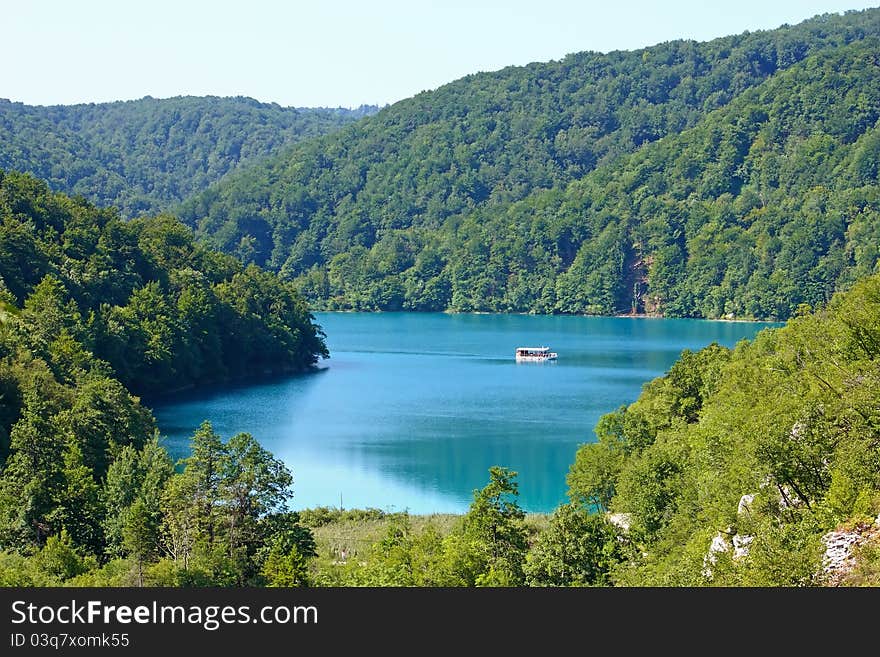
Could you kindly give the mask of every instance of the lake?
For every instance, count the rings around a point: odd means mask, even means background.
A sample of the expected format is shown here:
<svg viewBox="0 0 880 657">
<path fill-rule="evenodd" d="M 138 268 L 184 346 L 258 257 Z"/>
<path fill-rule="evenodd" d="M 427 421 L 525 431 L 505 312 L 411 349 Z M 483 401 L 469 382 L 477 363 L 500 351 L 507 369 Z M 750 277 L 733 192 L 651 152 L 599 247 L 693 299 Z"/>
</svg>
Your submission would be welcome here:
<svg viewBox="0 0 880 657">
<path fill-rule="evenodd" d="M 289 466 L 294 475 L 293 509 L 323 506 L 417 512 L 465 512 L 476 489 L 486 485 L 490 465 L 503 465 L 519 472 L 519 504 L 529 512 L 548 512 L 566 500 L 565 476 L 580 444 L 594 440 L 593 427 L 601 415 L 635 400 L 643 384 L 667 370 L 684 348 L 696 350 L 714 341 L 730 347 L 770 324 L 672 319 L 425 313 L 315 313 L 326 333 L 331 358 L 322 362 L 318 372 L 245 385 L 212 388 L 152 403 L 167 448 L 176 459 L 187 455 L 189 438 L 205 418 L 225 440 L 237 432 L 248 432 Z M 516 346 L 549 346 L 560 355 L 557 362 L 515 363 Z"/>
</svg>

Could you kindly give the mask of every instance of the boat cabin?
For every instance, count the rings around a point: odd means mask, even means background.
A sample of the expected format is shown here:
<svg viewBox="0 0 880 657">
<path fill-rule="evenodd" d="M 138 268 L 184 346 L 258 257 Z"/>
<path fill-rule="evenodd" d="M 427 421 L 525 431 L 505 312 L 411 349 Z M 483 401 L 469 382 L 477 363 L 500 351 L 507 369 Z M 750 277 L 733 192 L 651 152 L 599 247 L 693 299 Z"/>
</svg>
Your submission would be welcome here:
<svg viewBox="0 0 880 657">
<path fill-rule="evenodd" d="M 554 352 L 551 352 L 549 347 L 544 346 L 540 347 L 517 347 L 515 353 L 516 361 L 535 361 L 556 360 L 558 355 Z"/>
</svg>

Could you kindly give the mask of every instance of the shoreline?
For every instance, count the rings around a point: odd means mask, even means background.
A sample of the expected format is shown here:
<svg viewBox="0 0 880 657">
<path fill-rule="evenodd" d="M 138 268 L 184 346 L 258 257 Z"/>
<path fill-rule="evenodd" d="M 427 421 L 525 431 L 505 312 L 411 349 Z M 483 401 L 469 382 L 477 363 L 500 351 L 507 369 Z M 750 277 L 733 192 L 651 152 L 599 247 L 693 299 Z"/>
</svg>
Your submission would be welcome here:
<svg viewBox="0 0 880 657">
<path fill-rule="evenodd" d="M 321 365 L 321 361 L 304 367 L 283 368 L 252 373 L 236 377 L 227 377 L 209 382 L 191 383 L 172 389 L 165 390 L 157 393 L 153 392 L 139 395 L 132 393 L 140 399 L 142 403 L 148 407 L 177 402 L 172 397 L 181 395 L 188 398 L 199 398 L 203 392 L 207 395 L 220 390 L 250 385 L 256 383 L 267 383 L 288 378 L 292 376 L 304 375 L 326 371 L 327 367 Z"/>
<path fill-rule="evenodd" d="M 400 314 L 404 313 L 421 314 L 464 315 L 526 316 L 546 317 L 607 318 L 666 320 L 687 320 L 713 322 L 744 323 L 766 323 L 784 325 L 788 320 L 750 318 L 733 318 L 723 317 L 715 318 L 667 316 L 658 314 L 638 313 L 622 313 L 605 315 L 599 314 L 543 313 L 518 311 L 514 312 L 470 311 L 437 310 L 385 310 L 317 309 L 311 308 L 310 313 L 367 314 Z"/>
</svg>

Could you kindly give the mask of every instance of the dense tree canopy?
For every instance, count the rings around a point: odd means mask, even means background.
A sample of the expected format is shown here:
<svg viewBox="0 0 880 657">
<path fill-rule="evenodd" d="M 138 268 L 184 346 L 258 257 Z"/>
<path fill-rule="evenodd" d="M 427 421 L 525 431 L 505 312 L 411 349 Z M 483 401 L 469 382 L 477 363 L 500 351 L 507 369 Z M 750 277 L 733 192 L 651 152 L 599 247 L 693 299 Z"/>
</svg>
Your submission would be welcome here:
<svg viewBox="0 0 880 657">
<path fill-rule="evenodd" d="M 53 190 L 82 195 L 101 206 L 116 206 L 128 217 L 168 210 L 190 195 L 200 191 L 237 168 L 260 159 L 298 141 L 326 134 L 377 110 L 370 105 L 353 110 L 341 108 L 283 108 L 275 104 L 263 104 L 249 98 L 185 97 L 158 99 L 147 97 L 134 101 L 66 106 L 29 106 L 0 99 L 0 168 L 29 172 L 47 181 Z"/>
<path fill-rule="evenodd" d="M 646 385 L 638 401 L 603 418 L 597 428 L 598 442 L 582 445 L 569 474 L 570 494 L 574 504 L 601 506 L 626 519 L 627 539 L 638 548 L 613 571 L 613 579 L 622 584 L 679 585 L 798 585 L 822 583 L 822 535 L 839 527 L 870 526 L 880 510 L 880 322 L 880 275 L 857 283 L 850 292 L 836 296 L 825 310 L 792 318 L 785 328 L 764 330 L 752 343 L 745 341 L 730 351 L 715 344 L 697 353 L 686 352 L 666 375 Z"/>
<path fill-rule="evenodd" d="M 168 216 L 124 222 L 117 214 L 50 190 L 29 175 L 0 171 L 0 582 L 7 585 L 72 583 L 256 584 L 278 581 L 277 565 L 315 554 L 310 534 L 287 509 L 292 477 L 288 469 L 245 433 L 223 440 L 205 423 L 193 437 L 192 455 L 176 470 L 158 437 L 153 416 L 132 393 L 159 393 L 183 387 L 268 372 L 302 371 L 327 354 L 320 330 L 295 290 L 276 276 L 195 244 L 189 230 Z"/>
<path fill-rule="evenodd" d="M 10 321 L 3 327 L 35 357 L 44 360 L 61 381 L 70 381 L 94 359 L 106 362 L 117 379 L 135 394 L 160 393 L 184 387 L 266 373 L 302 370 L 327 354 L 320 329 L 292 285 L 252 265 L 244 268 L 233 258 L 209 250 L 193 241 L 191 231 L 170 216 L 123 221 L 113 210 L 98 209 L 83 200 L 49 192 L 44 183 L 22 174 L 0 172 L 0 284 L 5 292 Z"/>
<path fill-rule="evenodd" d="M 183 218 L 213 246 L 282 272 L 315 304 L 330 308 L 589 313 L 654 312 L 679 316 L 786 318 L 801 303 L 816 304 L 873 270 L 877 260 L 876 125 L 880 112 L 876 59 L 880 9 L 818 17 L 797 26 L 727 37 L 704 43 L 675 41 L 632 52 L 580 53 L 558 61 L 477 74 L 398 103 L 348 127 L 234 174 L 184 205 Z"/>
</svg>

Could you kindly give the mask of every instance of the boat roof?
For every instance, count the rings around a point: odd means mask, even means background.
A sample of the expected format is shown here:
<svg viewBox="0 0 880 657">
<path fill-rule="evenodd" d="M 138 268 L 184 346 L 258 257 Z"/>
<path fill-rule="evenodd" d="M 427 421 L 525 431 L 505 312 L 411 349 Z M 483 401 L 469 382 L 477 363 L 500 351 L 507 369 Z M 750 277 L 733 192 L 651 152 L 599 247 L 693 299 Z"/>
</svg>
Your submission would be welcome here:
<svg viewBox="0 0 880 657">
<path fill-rule="evenodd" d="M 541 346 L 543 347 L 517 347 L 516 350 L 519 351 L 549 351 L 549 347 Z"/>
</svg>

